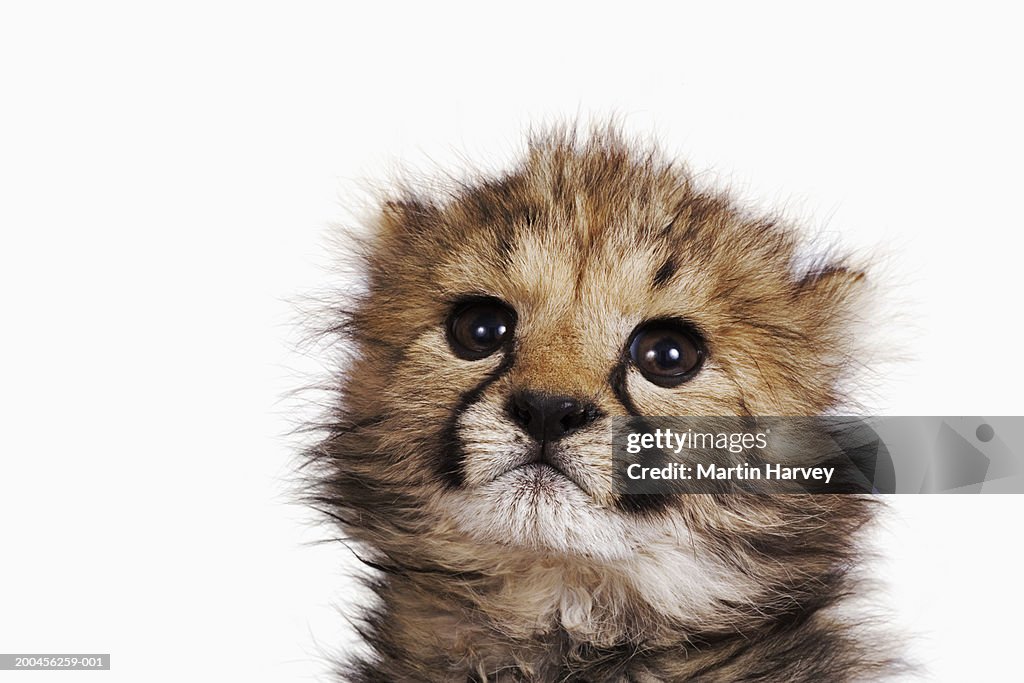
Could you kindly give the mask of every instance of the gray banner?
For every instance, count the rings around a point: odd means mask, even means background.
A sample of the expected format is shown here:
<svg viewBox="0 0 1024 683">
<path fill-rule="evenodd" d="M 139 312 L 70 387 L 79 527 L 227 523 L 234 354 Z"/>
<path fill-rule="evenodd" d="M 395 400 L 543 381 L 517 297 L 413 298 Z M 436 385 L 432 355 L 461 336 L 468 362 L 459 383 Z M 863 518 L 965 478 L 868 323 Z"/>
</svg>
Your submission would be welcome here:
<svg viewBox="0 0 1024 683">
<path fill-rule="evenodd" d="M 110 654 L 0 654 L 0 670 L 110 670 Z"/>
<path fill-rule="evenodd" d="M 613 419 L 613 480 L 616 492 L 629 495 L 691 493 L 1024 493 L 1024 417 L 630 417 Z"/>
</svg>

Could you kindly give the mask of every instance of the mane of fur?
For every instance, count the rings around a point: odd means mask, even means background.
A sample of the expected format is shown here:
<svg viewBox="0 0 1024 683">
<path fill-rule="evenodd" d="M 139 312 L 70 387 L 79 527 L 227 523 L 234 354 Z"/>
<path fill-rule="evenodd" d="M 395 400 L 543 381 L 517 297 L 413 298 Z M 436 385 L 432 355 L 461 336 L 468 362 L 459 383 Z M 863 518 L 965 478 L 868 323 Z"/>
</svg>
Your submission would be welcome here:
<svg viewBox="0 0 1024 683">
<path fill-rule="evenodd" d="M 865 623 L 840 608 L 859 589 L 852 572 L 862 558 L 858 539 L 876 511 L 872 500 L 858 496 L 690 495 L 662 509 L 622 511 L 611 492 L 595 493 L 595 509 L 576 519 L 573 507 L 552 507 L 567 515 L 534 544 L 525 516 L 473 517 L 477 498 L 452 490 L 443 475 L 457 465 L 471 484 L 475 456 L 452 439 L 487 434 L 496 418 L 481 397 L 517 382 L 588 393 L 610 413 L 627 410 L 608 384 L 619 342 L 634 320 L 669 313 L 690 315 L 706 334 L 711 352 L 705 377 L 672 393 L 649 387 L 631 375 L 618 378 L 632 410 L 651 415 L 818 415 L 832 410 L 845 398 L 841 382 L 856 361 L 850 331 L 866 275 L 835 257 L 796 272 L 799 236 L 771 217 L 747 215 L 725 194 L 699 188 L 685 170 L 606 131 L 581 140 L 570 130 L 535 138 L 523 163 L 505 175 L 450 187 L 446 195 L 423 196 L 407 191 L 384 202 L 373 235 L 361 245 L 367 287 L 335 319 L 333 330 L 347 351 L 321 441 L 307 453 L 314 476 L 307 499 L 336 524 L 373 572 L 368 583 L 379 599 L 359 625 L 371 654 L 345 663 L 339 677 L 349 681 L 876 681 L 900 666 Z M 532 313 L 514 360 L 461 364 L 451 358 L 440 335 L 451 301 L 464 294 L 497 294 Z M 574 349 L 573 363 L 553 354 L 552 348 Z M 594 455 L 593 471 L 608 466 Z"/>
</svg>

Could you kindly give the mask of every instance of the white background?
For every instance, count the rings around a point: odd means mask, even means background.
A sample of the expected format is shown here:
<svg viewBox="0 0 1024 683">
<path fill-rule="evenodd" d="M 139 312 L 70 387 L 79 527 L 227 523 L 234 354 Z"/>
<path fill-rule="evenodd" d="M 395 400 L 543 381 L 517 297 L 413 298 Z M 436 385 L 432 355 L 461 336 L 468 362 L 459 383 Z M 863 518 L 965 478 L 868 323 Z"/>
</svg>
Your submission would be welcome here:
<svg viewBox="0 0 1024 683">
<path fill-rule="evenodd" d="M 327 680 L 324 653 L 343 644 L 343 620 L 331 605 L 353 601 L 341 546 L 305 546 L 320 536 L 303 510 L 287 503 L 295 406 L 281 397 L 316 373 L 316 360 L 293 353 L 297 314 L 288 302 L 324 284 L 326 225 L 359 214 L 365 181 L 379 182 L 403 164 L 419 168 L 499 167 L 515 155 L 530 124 L 617 114 L 627 130 L 659 137 L 669 152 L 733 185 L 741 197 L 763 207 L 781 207 L 850 247 L 887 252 L 898 318 L 877 323 L 908 342 L 904 362 L 884 374 L 879 409 L 888 414 L 978 415 L 1022 414 L 1019 311 L 1022 160 L 1021 22 L 1009 3 L 913 4 L 674 3 L 449 5 L 434 3 L 4 3 L 0 13 L 0 521 L 0 652 L 110 652 L 111 672 L 0 674 L 0 680 Z M 1020 498 L 1015 496 L 898 497 L 880 539 L 887 602 L 934 681 L 1009 680 L 1019 676 Z"/>
</svg>

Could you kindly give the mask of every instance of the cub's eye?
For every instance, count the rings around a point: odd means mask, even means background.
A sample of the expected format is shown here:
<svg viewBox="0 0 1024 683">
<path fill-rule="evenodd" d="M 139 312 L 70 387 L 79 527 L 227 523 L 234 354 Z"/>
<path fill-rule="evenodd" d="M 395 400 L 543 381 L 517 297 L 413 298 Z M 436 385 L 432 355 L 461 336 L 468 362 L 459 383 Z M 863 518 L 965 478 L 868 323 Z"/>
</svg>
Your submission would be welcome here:
<svg viewBox="0 0 1024 683">
<path fill-rule="evenodd" d="M 512 336 L 516 318 L 515 313 L 507 306 L 500 301 L 488 299 L 468 303 L 456 308 L 448 322 L 448 337 L 450 346 L 458 357 L 468 360 L 479 360 L 492 354 L 504 345 Z"/>
<path fill-rule="evenodd" d="M 660 386 L 669 387 L 677 386 L 693 377 L 699 370 L 705 358 L 706 350 L 700 335 L 691 327 L 685 323 L 674 321 L 654 321 L 643 326 L 635 332 L 629 347 L 629 353 L 634 364 L 649 381 Z"/>
</svg>

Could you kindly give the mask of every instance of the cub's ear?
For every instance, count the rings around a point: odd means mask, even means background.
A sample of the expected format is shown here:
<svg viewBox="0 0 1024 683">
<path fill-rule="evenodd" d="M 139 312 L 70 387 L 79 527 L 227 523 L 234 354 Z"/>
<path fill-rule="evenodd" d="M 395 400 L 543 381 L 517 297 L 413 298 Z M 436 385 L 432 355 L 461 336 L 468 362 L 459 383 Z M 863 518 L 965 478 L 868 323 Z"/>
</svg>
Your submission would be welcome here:
<svg viewBox="0 0 1024 683">
<path fill-rule="evenodd" d="M 869 281 L 865 270 L 852 268 L 844 264 L 828 264 L 811 269 L 795 283 L 794 297 L 801 305 L 819 307 L 826 309 L 846 308 L 856 303 L 869 289 Z"/>
</svg>

